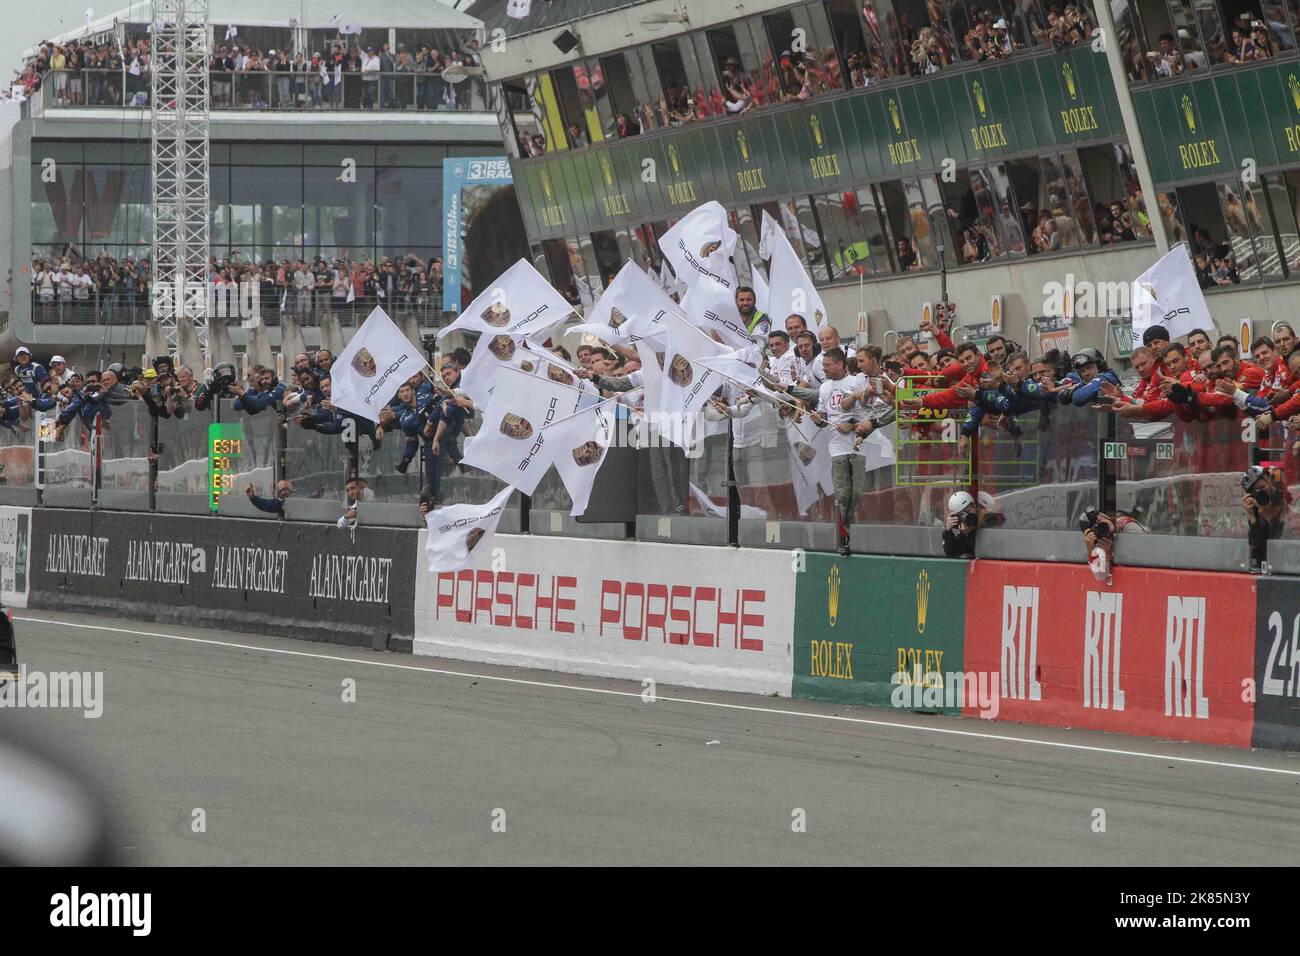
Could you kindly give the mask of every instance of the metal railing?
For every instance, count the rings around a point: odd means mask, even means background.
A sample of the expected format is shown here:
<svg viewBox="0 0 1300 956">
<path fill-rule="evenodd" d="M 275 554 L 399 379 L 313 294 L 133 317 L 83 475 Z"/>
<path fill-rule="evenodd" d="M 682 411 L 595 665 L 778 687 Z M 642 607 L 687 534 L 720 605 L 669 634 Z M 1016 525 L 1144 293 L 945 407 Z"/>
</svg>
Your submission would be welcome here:
<svg viewBox="0 0 1300 956">
<path fill-rule="evenodd" d="M 282 314 L 296 315 L 306 327 L 318 326 L 324 316 L 335 315 L 345 322 L 362 319 L 377 305 L 381 305 L 395 318 L 414 316 L 424 325 L 440 325 L 454 318 L 455 313 L 443 311 L 441 295 L 399 295 L 389 300 L 364 295 L 350 303 L 336 298 L 327 290 L 314 290 L 310 296 L 300 296 L 292 291 L 285 297 L 283 289 L 277 289 L 270 302 L 262 301 L 247 315 L 240 313 L 238 303 L 231 303 L 226 317 L 232 320 L 260 318 L 268 325 L 278 325 Z M 87 299 L 65 299 L 57 297 L 43 301 L 34 289 L 32 296 L 32 321 L 38 325 L 142 325 L 150 316 L 149 292 L 145 291 L 105 293 L 95 292 Z M 222 313 L 215 298 L 210 303 L 209 314 L 219 317 Z"/>
<path fill-rule="evenodd" d="M 970 490 L 1006 530 L 1077 532 L 1079 516 L 1091 506 L 1119 515 L 1148 533 L 1188 539 L 1245 539 L 1247 531 L 1241 491 L 1241 473 L 1252 461 L 1279 461 L 1289 487 L 1300 485 L 1300 463 L 1286 451 L 1296 439 L 1279 423 L 1257 436 L 1237 420 L 1134 422 L 1072 405 L 1052 405 L 965 436 L 959 426 L 964 409 L 925 421 L 914 418 L 880 429 L 887 442 L 870 451 L 848 524 L 869 534 L 880 528 L 925 530 L 938 538 L 950 493 Z M 358 428 L 355 440 L 306 428 L 271 409 L 248 416 L 223 399 L 219 406 L 177 418 L 154 418 L 142 400 L 116 406 L 106 421 L 69 423 L 59 440 L 37 441 L 35 420 L 0 429 L 0 487 L 37 490 L 36 503 L 72 507 L 105 506 L 134 495 L 137 509 L 185 512 L 206 510 L 209 425 L 214 421 L 243 423 L 246 445 L 227 491 L 242 497 L 247 484 L 268 497 L 282 477 L 295 483 L 294 498 L 342 503 L 344 484 L 352 475 L 365 479 L 376 502 L 414 506 L 429 487 L 443 503 L 486 501 L 504 485 L 490 474 L 455 466 L 466 439 L 444 440 L 437 456 L 426 455 L 425 440 L 392 424 L 378 442 Z M 831 547 L 836 511 L 826 448 L 818 444 L 815 428 L 804 435 L 763 405 L 741 419 L 706 423 L 691 451 L 655 441 L 619 451 L 630 469 L 606 460 L 620 478 L 592 497 L 592 506 L 609 516 L 608 501 L 621 500 L 622 514 L 583 528 L 567 517 L 569 497 L 551 474 L 519 506 L 520 526 L 532 533 L 577 533 L 603 537 L 668 537 L 678 542 L 780 545 L 779 525 L 801 526 Z"/>
<path fill-rule="evenodd" d="M 303 112 L 324 111 L 399 110 L 442 111 L 486 111 L 494 108 L 481 67 L 463 67 L 437 72 L 398 72 L 378 74 L 262 71 L 210 72 L 211 108 Z M 42 82 L 40 101 L 45 110 L 76 108 L 149 108 L 150 77 L 147 71 L 137 75 L 121 70 L 49 70 Z"/>
</svg>

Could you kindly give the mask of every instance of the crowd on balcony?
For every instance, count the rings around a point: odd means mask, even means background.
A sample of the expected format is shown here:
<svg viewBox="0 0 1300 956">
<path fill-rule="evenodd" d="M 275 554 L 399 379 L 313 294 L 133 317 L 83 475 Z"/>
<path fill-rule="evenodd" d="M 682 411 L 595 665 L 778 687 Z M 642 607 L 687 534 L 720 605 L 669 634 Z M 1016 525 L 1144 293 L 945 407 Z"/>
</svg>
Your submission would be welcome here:
<svg viewBox="0 0 1300 956">
<path fill-rule="evenodd" d="M 347 108 L 450 110 L 484 107 L 483 81 L 472 77 L 481 66 L 479 40 L 467 33 L 446 50 L 428 45 L 413 47 L 355 36 L 340 36 L 313 52 L 264 49 L 237 42 L 216 43 L 209 63 L 212 103 L 217 106 L 257 109 L 292 109 Z M 115 38 L 45 42 L 15 76 L 28 95 L 44 89 L 47 105 L 58 107 L 97 106 L 147 106 L 150 88 L 150 43 L 147 37 L 136 37 L 121 46 Z"/>
<path fill-rule="evenodd" d="M 441 256 L 424 259 L 414 253 L 395 258 L 313 257 L 252 262 L 239 255 L 211 259 L 210 285 L 213 302 L 222 302 L 233 311 L 236 301 L 256 299 L 258 314 L 267 315 L 287 312 L 307 319 L 327 313 L 350 316 L 365 312 L 380 304 L 395 312 L 436 312 L 442 308 L 443 266 Z M 34 319 L 39 322 L 100 322 L 129 321 L 150 304 L 150 260 L 126 256 L 120 260 L 106 254 L 83 259 L 74 247 L 68 247 L 60 257 L 33 256 L 31 274 Z"/>
</svg>

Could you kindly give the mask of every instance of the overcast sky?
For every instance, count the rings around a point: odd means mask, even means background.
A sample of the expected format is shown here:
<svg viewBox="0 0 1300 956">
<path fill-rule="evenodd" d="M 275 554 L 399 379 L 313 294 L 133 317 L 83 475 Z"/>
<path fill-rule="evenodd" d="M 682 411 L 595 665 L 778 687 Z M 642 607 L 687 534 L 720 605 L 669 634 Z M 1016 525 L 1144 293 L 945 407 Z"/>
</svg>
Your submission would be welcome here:
<svg viewBox="0 0 1300 956">
<path fill-rule="evenodd" d="M 5 31 L 0 31 L 0 65 L 6 81 L 20 64 L 23 51 L 41 40 L 76 28 L 84 24 L 84 14 L 87 7 L 94 9 L 96 17 L 104 16 L 127 7 L 129 0 L 40 0 L 36 2 L 23 1 L 6 3 Z M 144 6 L 141 0 L 136 0 L 137 4 Z"/>
</svg>

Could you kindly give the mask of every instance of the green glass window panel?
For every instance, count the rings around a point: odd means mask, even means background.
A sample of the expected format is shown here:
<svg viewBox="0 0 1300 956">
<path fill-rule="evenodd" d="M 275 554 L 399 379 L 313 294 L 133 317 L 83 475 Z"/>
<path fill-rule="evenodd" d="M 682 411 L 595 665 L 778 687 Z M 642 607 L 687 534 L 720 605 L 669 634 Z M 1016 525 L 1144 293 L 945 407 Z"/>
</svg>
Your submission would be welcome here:
<svg viewBox="0 0 1300 956">
<path fill-rule="evenodd" d="M 949 155 L 947 147 L 939 133 L 937 121 L 934 116 L 934 103 L 928 87 L 919 84 L 915 86 L 904 86 L 897 91 L 906 117 L 906 125 L 919 152 L 919 157 L 914 165 L 915 169 L 928 169 L 937 168 L 945 157 Z"/>
<path fill-rule="evenodd" d="M 967 73 L 956 76 L 945 76 L 934 82 L 934 97 L 937 102 L 945 141 L 948 151 L 944 154 L 952 157 L 957 163 L 964 165 L 973 158 L 982 158 L 984 154 L 977 144 L 977 134 L 982 123 L 988 122 L 987 115 L 983 118 L 979 116 L 973 102 L 973 89 L 978 88 L 982 96 L 986 96 L 986 85 L 980 73 Z M 987 112 L 988 101 L 986 97 L 983 101 Z"/>
<path fill-rule="evenodd" d="M 794 181 L 800 184 L 801 191 L 823 192 L 837 185 L 850 182 L 851 170 L 844 142 L 833 107 L 828 104 L 816 104 L 785 114 L 790 134 L 787 143 L 800 176 Z"/>
<path fill-rule="evenodd" d="M 680 133 L 665 138 L 663 145 L 665 160 L 660 166 L 659 173 L 663 184 L 669 215 L 680 217 L 708 198 L 702 190 L 699 169 L 701 163 L 697 160 L 691 136 Z"/>
<path fill-rule="evenodd" d="M 1233 169 L 1227 133 L 1212 82 L 1183 84 L 1172 90 L 1171 112 L 1160 118 L 1171 150 L 1171 162 L 1184 178 L 1209 175 Z"/>
<path fill-rule="evenodd" d="M 1261 141 L 1263 137 L 1258 129 L 1254 131 L 1254 141 L 1263 156 L 1258 161 L 1258 166 L 1277 165 L 1293 165 L 1300 160 L 1300 64 L 1292 63 L 1244 73 L 1241 77 L 1240 96 L 1243 102 L 1262 104 L 1268 127 L 1269 142 L 1266 148 Z"/>
<path fill-rule="evenodd" d="M 1024 151 L 1042 151 L 1056 143 L 1054 122 L 1056 118 L 1043 92 L 1043 80 L 1035 61 L 1021 61 L 1014 64 L 1008 84 L 1019 92 L 1015 98 L 1016 120 L 1021 146 Z M 1053 74 L 1052 83 L 1056 82 Z"/>
<path fill-rule="evenodd" d="M 1170 182 L 1175 176 L 1168 162 L 1168 156 L 1163 147 L 1163 137 L 1154 95 L 1151 90 L 1136 91 L 1133 96 L 1135 110 L 1145 146 L 1153 180 L 1157 184 Z"/>
<path fill-rule="evenodd" d="M 881 173 L 870 138 L 870 128 L 863 129 L 858 120 L 861 113 L 853 108 L 854 102 L 863 98 L 859 96 L 852 99 L 843 99 L 835 101 L 834 108 L 844 142 L 853 178 L 857 182 L 865 181 Z"/>
</svg>

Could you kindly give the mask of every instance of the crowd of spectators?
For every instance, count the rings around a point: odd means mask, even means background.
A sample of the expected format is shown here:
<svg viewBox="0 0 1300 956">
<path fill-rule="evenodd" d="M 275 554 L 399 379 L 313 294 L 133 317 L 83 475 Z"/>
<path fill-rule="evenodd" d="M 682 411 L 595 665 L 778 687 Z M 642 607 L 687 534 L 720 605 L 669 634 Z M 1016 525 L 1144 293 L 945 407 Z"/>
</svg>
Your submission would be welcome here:
<svg viewBox="0 0 1300 956">
<path fill-rule="evenodd" d="M 210 285 L 214 309 L 221 302 L 233 310 L 237 301 L 250 301 L 255 288 L 257 305 L 261 313 L 287 312 L 306 318 L 326 313 L 345 315 L 363 314 L 381 303 L 393 311 L 410 312 L 440 311 L 442 302 L 443 268 L 441 257 L 424 258 L 410 253 L 402 257 L 355 260 L 347 257 L 283 259 L 256 263 L 237 255 L 211 260 Z M 67 247 L 59 257 L 33 257 L 31 276 L 35 320 L 101 322 L 128 321 L 150 304 L 150 260 L 125 257 L 120 261 L 106 254 L 83 259 L 74 247 Z"/>
<path fill-rule="evenodd" d="M 485 87 L 481 78 L 479 41 L 468 33 L 444 50 L 427 44 L 411 49 L 400 43 L 393 48 L 386 42 L 371 43 L 358 36 L 338 36 L 323 49 L 311 52 L 261 48 L 236 42 L 217 43 L 210 61 L 211 96 L 215 106 L 261 109 L 308 109 L 333 108 L 454 110 L 486 108 Z M 49 106 L 148 106 L 150 83 L 150 45 L 147 37 L 136 37 L 120 47 L 115 38 L 42 43 L 33 58 L 18 71 L 15 83 L 23 85 L 27 95 L 44 88 Z"/>
</svg>

